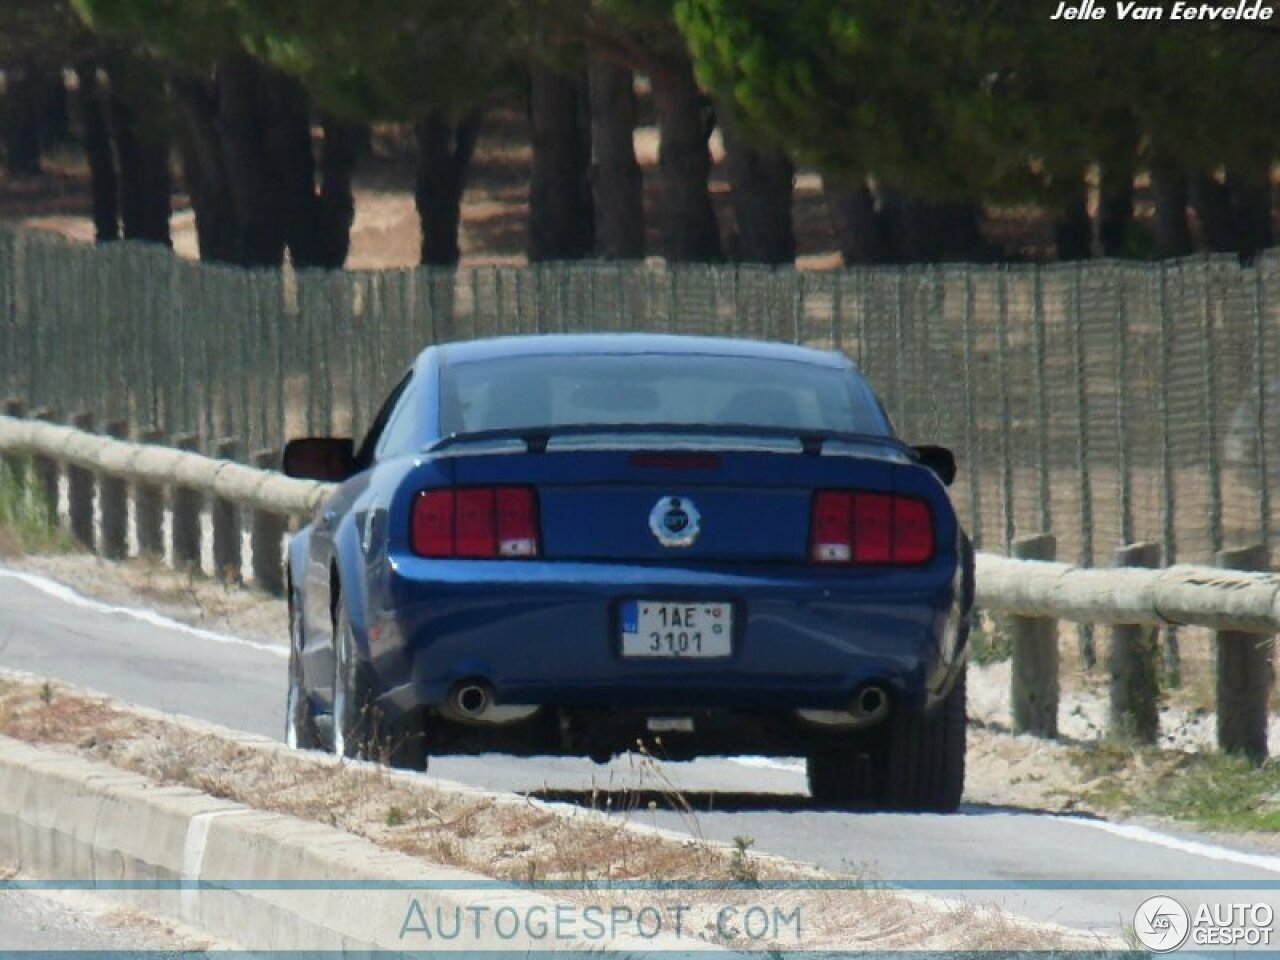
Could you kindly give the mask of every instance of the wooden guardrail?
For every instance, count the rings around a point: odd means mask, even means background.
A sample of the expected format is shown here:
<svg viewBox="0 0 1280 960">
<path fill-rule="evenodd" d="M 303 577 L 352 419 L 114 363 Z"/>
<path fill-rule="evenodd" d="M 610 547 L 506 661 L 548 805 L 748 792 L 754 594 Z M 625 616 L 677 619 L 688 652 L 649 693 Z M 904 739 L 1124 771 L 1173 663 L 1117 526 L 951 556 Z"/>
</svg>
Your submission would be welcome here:
<svg viewBox="0 0 1280 960">
<path fill-rule="evenodd" d="M 1111 660 L 1113 724 L 1141 741 L 1155 738 L 1150 716 L 1157 699 L 1153 630 L 1167 625 L 1194 625 L 1217 630 L 1220 744 L 1258 758 L 1266 754 L 1267 699 L 1271 685 L 1271 636 L 1280 630 L 1280 575 L 1231 568 L 1263 563 L 1258 549 L 1222 553 L 1218 567 L 1182 565 L 1150 569 L 1159 553 L 1147 544 L 1121 549 L 1115 569 L 1085 568 L 1053 561 L 1053 538 L 1041 536 L 1014 546 L 1025 559 L 980 553 L 976 559 L 977 607 L 1010 616 L 1014 641 L 1013 699 L 1015 729 L 1044 736 L 1056 736 L 1058 675 L 1057 620 L 1112 625 Z M 107 556 L 123 556 L 124 509 L 121 482 L 134 484 L 136 539 L 143 552 L 158 553 L 162 491 L 171 490 L 175 562 L 198 567 L 200 554 L 198 514 L 212 497 L 214 555 L 239 563 L 240 509 L 253 511 L 251 544 L 254 580 L 276 594 L 282 591 L 281 541 L 286 518 L 308 518 L 331 490 L 330 484 L 286 478 L 268 467 L 278 462 L 278 452 L 258 451 L 252 467 L 160 444 L 155 433 L 143 433 L 144 443 L 124 441 L 122 425 L 109 425 L 109 436 L 57 424 L 49 410 L 27 417 L 20 404 L 8 401 L 0 418 L 0 456 L 11 471 L 21 472 L 29 460 L 39 487 L 57 497 L 59 464 L 78 472 L 70 501 L 72 529 L 83 542 Z M 101 511 L 101 541 L 95 544 L 93 520 L 82 515 L 94 502 L 84 485 L 96 483 Z M 177 445 L 193 446 L 191 438 L 176 438 Z M 225 455 L 234 449 L 226 441 L 218 447 Z"/>
<path fill-rule="evenodd" d="M 36 419 L 20 417 L 21 405 L 8 400 L 0 417 L 0 454 L 11 473 L 21 475 L 29 463 L 47 505 L 57 504 L 59 470 L 68 470 L 68 505 L 72 533 L 82 544 L 112 559 L 126 555 L 127 493 L 123 484 L 134 484 L 135 538 L 143 554 L 163 555 L 162 529 L 166 489 L 170 493 L 172 556 L 175 566 L 199 569 L 202 549 L 200 515 L 211 498 L 214 566 L 222 574 L 233 568 L 238 577 L 242 531 L 241 509 L 251 510 L 251 565 L 256 584 L 271 593 L 283 593 L 281 542 L 288 519 L 309 517 L 328 492 L 329 484 L 287 478 L 272 468 L 279 462 L 279 451 L 256 451 L 253 467 L 179 448 L 177 444 L 194 447 L 194 438 L 171 438 L 176 446 L 162 446 L 154 431 L 143 434 L 144 444 L 56 424 L 52 411 L 36 411 Z M 96 484 L 102 521 L 96 528 L 93 519 L 93 492 Z M 112 434 L 124 433 L 120 425 L 112 425 Z M 218 447 L 226 454 L 232 448 L 225 442 Z"/>
<path fill-rule="evenodd" d="M 976 568 L 976 606 L 987 611 L 1007 615 L 1012 639 L 1012 716 L 1015 731 L 1056 737 L 1059 686 L 1058 621 L 1109 625 L 1110 730 L 1140 743 L 1155 743 L 1158 734 L 1159 666 L 1156 629 L 1169 626 L 1195 626 L 1215 630 L 1218 741 L 1220 748 L 1259 760 L 1267 756 L 1268 701 L 1273 683 L 1273 636 L 1280 628 L 1280 576 L 1265 571 L 1267 552 L 1261 545 L 1219 552 L 1216 567 L 1183 564 L 1158 569 L 1160 550 L 1155 543 L 1130 544 L 1117 550 L 1113 568 L 1085 568 L 1053 561 L 1053 537 L 1042 535 L 1014 542 L 1014 558 L 979 553 Z"/>
</svg>

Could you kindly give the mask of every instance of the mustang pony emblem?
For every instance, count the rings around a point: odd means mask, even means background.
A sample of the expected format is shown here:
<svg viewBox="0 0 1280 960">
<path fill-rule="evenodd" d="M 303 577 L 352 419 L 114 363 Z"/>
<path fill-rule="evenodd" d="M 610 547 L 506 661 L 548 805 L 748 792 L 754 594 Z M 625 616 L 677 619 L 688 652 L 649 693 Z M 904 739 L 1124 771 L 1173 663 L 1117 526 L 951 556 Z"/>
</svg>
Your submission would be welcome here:
<svg viewBox="0 0 1280 960">
<path fill-rule="evenodd" d="M 650 530 L 661 545 L 668 547 L 687 547 L 693 544 L 700 532 L 700 514 L 690 499 L 676 496 L 668 496 L 660 499 L 654 507 L 649 516 Z"/>
</svg>

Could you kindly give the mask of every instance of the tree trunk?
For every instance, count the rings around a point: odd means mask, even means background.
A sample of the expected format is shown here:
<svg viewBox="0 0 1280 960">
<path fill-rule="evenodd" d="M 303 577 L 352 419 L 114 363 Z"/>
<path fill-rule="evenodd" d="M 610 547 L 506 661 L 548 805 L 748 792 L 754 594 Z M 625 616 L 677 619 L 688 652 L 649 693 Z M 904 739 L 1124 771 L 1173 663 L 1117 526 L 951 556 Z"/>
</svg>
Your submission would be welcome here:
<svg viewBox="0 0 1280 960">
<path fill-rule="evenodd" d="M 1238 249 L 1238 239 L 1233 221 L 1229 191 L 1227 187 L 1209 173 L 1191 175 L 1188 184 L 1188 199 L 1200 222 L 1205 243 L 1211 252 L 1229 252 Z"/>
<path fill-rule="evenodd" d="M 845 182 L 824 176 L 823 183 L 824 196 L 843 263 L 847 266 L 862 264 L 881 264 L 889 262 L 891 258 L 881 217 L 875 207 L 875 199 L 866 181 Z"/>
<path fill-rule="evenodd" d="M 329 262 L 326 239 L 320 230 L 319 199 L 316 190 L 316 167 L 311 135 L 310 99 L 299 83 L 291 78 L 271 70 L 261 70 L 261 115 L 266 189 L 277 216 L 282 220 L 285 247 L 293 264 L 300 269 L 340 266 Z"/>
<path fill-rule="evenodd" d="M 1098 221 L 1099 243 L 1103 257 L 1119 257 L 1125 253 L 1128 235 L 1133 221 L 1134 205 L 1133 170 L 1125 166 L 1102 167 Z"/>
<path fill-rule="evenodd" d="M 1089 259 L 1092 251 L 1092 224 L 1089 216 L 1085 183 L 1082 178 L 1075 186 L 1074 194 L 1060 209 L 1054 223 L 1056 253 L 1058 261 L 1069 261 Z"/>
<path fill-rule="evenodd" d="M 64 144 L 71 139 L 69 104 L 70 100 L 62 68 L 50 69 L 45 75 L 46 92 L 44 106 L 41 119 L 41 138 L 44 145 Z"/>
<path fill-rule="evenodd" d="M 1135 119 L 1124 109 L 1106 115 L 1105 137 L 1100 160 L 1101 175 L 1099 191 L 1098 227 L 1099 245 L 1103 257 L 1118 257 L 1126 253 L 1134 214 L 1134 191 L 1139 135 Z"/>
<path fill-rule="evenodd" d="M 979 261 L 987 259 L 980 232 L 978 207 L 965 203 L 938 203 L 922 201 L 908 196 L 896 189 L 885 186 L 882 190 L 882 208 L 890 247 L 897 262 L 908 263 Z"/>
<path fill-rule="evenodd" d="M 659 202 L 662 254 L 670 262 L 719 260 L 722 254 L 718 225 L 710 197 L 708 181 L 712 162 L 706 142 L 712 130 L 707 118 L 706 100 L 697 87 L 690 62 L 684 57 L 654 63 L 650 76 L 660 142 L 658 162 L 660 194 Z"/>
<path fill-rule="evenodd" d="M 247 56 L 233 56 L 221 61 L 216 68 L 217 130 L 235 222 L 237 263 L 246 266 L 279 266 L 283 263 L 285 248 L 285 219 L 282 208 L 283 198 L 272 189 L 263 162 L 266 132 L 261 117 L 261 68 Z"/>
<path fill-rule="evenodd" d="M 1272 190 L 1269 159 L 1264 158 L 1253 164 L 1241 164 L 1227 167 L 1226 181 L 1230 196 L 1231 211 L 1239 242 L 1237 249 L 1242 259 L 1251 260 L 1256 253 L 1271 246 L 1273 239 L 1271 216 L 1272 202 Z"/>
<path fill-rule="evenodd" d="M 119 203 L 124 239 L 170 245 L 171 186 L 169 168 L 169 144 L 162 117 L 163 103 L 158 95 L 159 79 L 146 70 L 141 76 L 136 66 L 123 65 L 112 69 L 109 108 L 109 126 L 114 140 L 119 181 Z"/>
<path fill-rule="evenodd" d="M 189 190 L 195 210 L 202 258 L 220 260 L 247 266 L 281 266 L 287 249 L 296 267 L 339 267 L 345 261 L 351 215 L 350 178 L 355 146 L 344 142 L 344 133 L 326 150 L 325 187 L 317 194 L 308 96 L 297 82 L 240 54 L 218 62 L 212 88 L 187 80 L 173 80 L 184 121 L 181 148 Z"/>
<path fill-rule="evenodd" d="M 1153 169 L 1151 175 L 1151 189 L 1155 206 L 1154 229 L 1155 255 L 1162 259 L 1189 255 L 1192 251 L 1191 239 L 1186 213 L 1188 195 L 1186 174 L 1165 169 Z"/>
<path fill-rule="evenodd" d="M 231 198 L 231 190 L 218 134 L 217 102 L 213 90 L 198 82 L 176 74 L 170 81 L 180 113 L 178 144 L 184 172 L 184 178 L 194 211 L 198 247 L 202 260 L 235 263 L 239 262 L 237 218 Z"/>
<path fill-rule="evenodd" d="M 415 199 L 421 226 L 421 264 L 454 266 L 460 258 L 459 238 L 460 206 L 469 164 L 479 130 L 481 114 L 474 111 L 456 125 L 450 124 L 440 113 L 432 113 L 414 126 L 418 151 L 415 181 Z"/>
<path fill-rule="evenodd" d="M 261 112 L 258 120 L 264 132 L 260 162 L 264 171 L 268 202 L 282 223 L 285 246 L 295 268 L 339 269 L 345 261 L 354 206 L 350 184 L 355 162 L 354 126 L 328 125 L 322 153 L 325 181 L 321 190 L 317 192 L 315 156 L 312 143 L 310 102 L 306 91 L 295 79 L 273 70 L 260 68 Z"/>
<path fill-rule="evenodd" d="M 731 186 L 731 197 L 737 229 L 737 247 L 735 259 L 746 262 L 773 264 L 794 264 L 796 249 L 792 210 L 794 168 L 788 157 L 780 151 L 757 145 L 728 118 L 727 111 L 719 110 L 717 114 L 725 148 L 727 171 Z"/>
<path fill-rule="evenodd" d="M 636 122 L 636 103 L 632 70 L 594 54 L 590 59 L 588 84 L 591 119 L 592 165 L 590 175 L 595 223 L 595 254 L 604 260 L 643 259 L 645 245 L 641 171 L 635 156 L 634 133 Z"/>
<path fill-rule="evenodd" d="M 218 130 L 236 222 L 238 263 L 247 266 L 281 266 L 289 239 L 305 245 L 297 219 L 305 201 L 297 186 L 305 179 L 310 182 L 314 174 L 305 112 L 299 120 L 291 91 L 280 78 L 269 77 L 266 69 L 246 55 L 235 55 L 221 60 L 216 69 Z M 305 152 L 297 146 L 300 130 L 307 135 Z M 308 261 L 308 251 L 302 245 L 301 260 Z"/>
<path fill-rule="evenodd" d="M 8 172 L 13 177 L 34 176 L 41 174 L 42 103 L 46 89 L 40 72 L 31 66 L 10 66 L 6 71 L 6 88 L 4 108 L 4 133 Z"/>
<path fill-rule="evenodd" d="M 577 81 L 540 64 L 531 67 L 530 112 L 533 158 L 530 191 L 529 260 L 533 262 L 578 259 L 590 256 L 593 246 L 593 217 L 589 176 L 590 139 L 582 109 L 581 88 Z"/>
<path fill-rule="evenodd" d="M 101 244 L 119 239 L 118 179 L 103 104 L 97 65 L 92 63 L 77 64 L 78 89 L 77 96 L 84 133 L 84 147 L 89 166 L 92 210 L 96 242 Z"/>
<path fill-rule="evenodd" d="M 343 266 L 349 254 L 351 229 L 355 212 L 352 182 L 359 155 L 369 135 L 368 125 L 327 117 L 323 121 L 324 140 L 320 156 L 321 179 L 315 233 L 319 240 L 317 264 L 337 269 Z"/>
</svg>

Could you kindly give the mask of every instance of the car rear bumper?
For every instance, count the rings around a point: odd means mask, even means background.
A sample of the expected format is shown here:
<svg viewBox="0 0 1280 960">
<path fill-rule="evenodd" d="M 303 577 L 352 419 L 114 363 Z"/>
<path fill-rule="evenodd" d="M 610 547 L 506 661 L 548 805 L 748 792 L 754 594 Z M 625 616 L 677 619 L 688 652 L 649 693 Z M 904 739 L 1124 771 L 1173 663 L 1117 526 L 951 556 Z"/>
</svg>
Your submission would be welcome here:
<svg viewBox="0 0 1280 960">
<path fill-rule="evenodd" d="M 888 690 L 895 709 L 926 710 L 948 687 L 964 642 L 955 571 L 942 564 L 916 570 L 797 573 L 795 569 L 762 567 L 749 573 L 703 566 L 489 561 L 443 561 L 406 557 L 393 561 L 382 597 L 372 597 L 365 629 L 371 663 L 385 693 L 384 706 L 396 712 L 443 705 L 460 682 L 480 679 L 491 687 L 497 704 L 523 704 L 573 709 L 709 709 L 753 711 L 842 710 L 865 684 L 876 683 Z M 731 603 L 734 614 L 732 654 L 722 659 L 625 659 L 620 652 L 620 603 L 632 599 Z"/>
</svg>

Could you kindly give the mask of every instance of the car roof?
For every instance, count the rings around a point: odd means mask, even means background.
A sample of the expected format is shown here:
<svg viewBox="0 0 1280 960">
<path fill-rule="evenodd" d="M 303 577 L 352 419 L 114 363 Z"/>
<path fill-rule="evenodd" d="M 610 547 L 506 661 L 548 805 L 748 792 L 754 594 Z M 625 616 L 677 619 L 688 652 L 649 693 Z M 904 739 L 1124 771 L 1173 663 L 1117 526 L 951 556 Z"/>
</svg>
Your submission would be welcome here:
<svg viewBox="0 0 1280 960">
<path fill-rule="evenodd" d="M 514 357 L 573 355 L 660 355 L 683 356 L 694 355 L 781 360 L 804 363 L 829 368 L 852 369 L 852 365 L 843 354 L 781 343 L 732 338 L 646 333 L 599 333 L 595 334 L 545 334 L 499 337 L 451 343 L 438 347 L 445 364 L 480 362 Z"/>
</svg>

